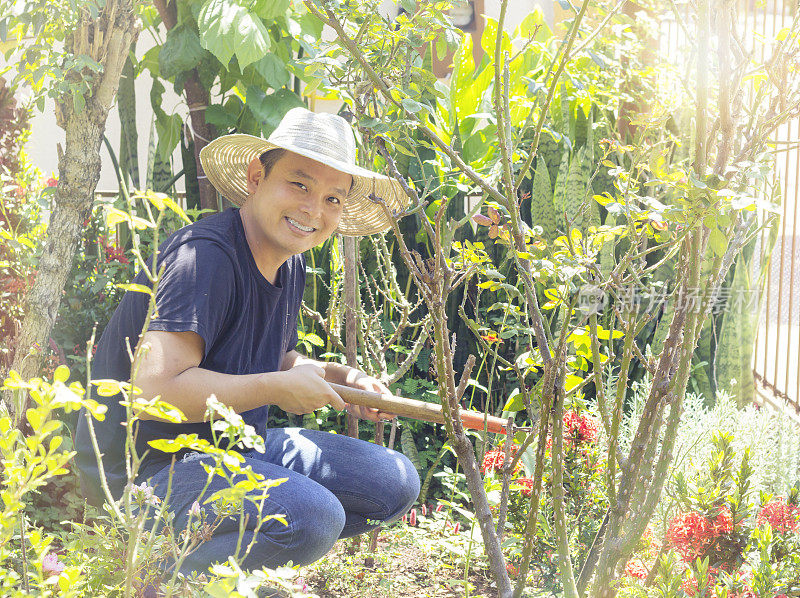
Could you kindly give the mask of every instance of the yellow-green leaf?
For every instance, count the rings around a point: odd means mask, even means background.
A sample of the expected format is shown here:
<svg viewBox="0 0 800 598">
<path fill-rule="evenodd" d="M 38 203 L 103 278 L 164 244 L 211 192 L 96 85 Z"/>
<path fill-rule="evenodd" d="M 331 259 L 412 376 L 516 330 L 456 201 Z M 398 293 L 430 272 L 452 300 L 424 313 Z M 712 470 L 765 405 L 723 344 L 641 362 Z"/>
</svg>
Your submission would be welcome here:
<svg viewBox="0 0 800 598">
<path fill-rule="evenodd" d="M 116 286 L 126 291 L 135 292 L 139 292 L 147 294 L 152 296 L 152 289 L 144 285 L 133 283 L 117 284 Z"/>
<path fill-rule="evenodd" d="M 109 379 L 92 380 L 92 382 L 97 388 L 97 394 L 101 396 L 108 397 L 114 396 L 123 391 L 123 385 L 120 381 Z"/>
</svg>

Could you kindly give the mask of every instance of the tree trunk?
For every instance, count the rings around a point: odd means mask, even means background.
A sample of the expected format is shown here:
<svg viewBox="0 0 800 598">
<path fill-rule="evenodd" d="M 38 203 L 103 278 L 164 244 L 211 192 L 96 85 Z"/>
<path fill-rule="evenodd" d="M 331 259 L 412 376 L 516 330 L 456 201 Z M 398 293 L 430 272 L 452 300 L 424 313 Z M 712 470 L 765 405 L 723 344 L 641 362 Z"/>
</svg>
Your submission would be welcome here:
<svg viewBox="0 0 800 598">
<path fill-rule="evenodd" d="M 46 239 L 35 282 L 25 300 L 25 315 L 17 342 L 12 368 L 25 379 L 37 376 L 58 310 L 62 293 L 86 218 L 90 215 L 101 164 L 100 149 L 109 110 L 117 91 L 122 70 L 130 49 L 139 31 L 131 0 L 109 0 L 95 21 L 85 16 L 66 44 L 68 52 L 77 56 L 88 55 L 103 66 L 102 73 L 94 77 L 90 90 L 84 97 L 85 105 L 81 111 L 76 111 L 72 95 L 62 96 L 56 103 L 57 122 L 66 132 L 65 150 L 59 153 L 59 181 L 54 196 Z M 15 406 L 5 397 L 12 414 Z M 18 406 L 24 412 L 25 405 Z"/>
<path fill-rule="evenodd" d="M 191 70 L 184 84 L 184 93 L 190 112 L 190 119 L 199 190 L 201 209 L 218 210 L 217 192 L 208 180 L 202 168 L 199 156 L 201 150 L 217 136 L 216 129 L 213 125 L 207 123 L 205 117 L 205 111 L 209 104 L 210 98 L 209 92 L 201 83 L 197 69 Z M 168 31 L 177 25 L 177 9 L 175 1 L 159 0 L 154 0 L 153 4 L 158 11 L 164 25 Z"/>
</svg>

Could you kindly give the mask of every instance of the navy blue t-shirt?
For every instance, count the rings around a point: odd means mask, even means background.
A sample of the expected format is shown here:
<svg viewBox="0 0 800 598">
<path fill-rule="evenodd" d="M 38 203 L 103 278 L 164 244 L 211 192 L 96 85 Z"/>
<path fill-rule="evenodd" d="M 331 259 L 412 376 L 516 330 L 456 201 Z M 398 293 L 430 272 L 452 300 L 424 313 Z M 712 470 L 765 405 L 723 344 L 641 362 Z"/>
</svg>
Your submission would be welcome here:
<svg viewBox="0 0 800 598">
<path fill-rule="evenodd" d="M 297 343 L 297 319 L 305 283 L 305 261 L 302 255 L 295 255 L 280 267 L 275 284 L 268 282 L 259 271 L 246 240 L 239 210 L 232 208 L 180 229 L 160 245 L 157 267 L 166 267 L 156 293 L 157 312 L 149 324 L 148 330 L 177 332 L 192 331 L 203 337 L 205 345 L 201 368 L 228 374 L 247 374 L 277 371 L 287 351 L 294 349 Z M 104 331 L 98 345 L 92 368 L 92 379 L 129 380 L 131 366 L 126 343 L 135 350 L 145 319 L 149 296 L 140 292 L 127 292 Z M 109 488 L 116 498 L 120 495 L 126 481 L 124 458 L 124 408 L 119 404 L 120 396 L 105 398 L 93 394 L 93 398 L 109 406 L 105 420 L 94 424 Z M 139 477 L 150 475 L 169 462 L 172 456 L 153 449 L 146 443 L 153 439 L 173 438 L 182 433 L 195 434 L 212 441 L 209 423 L 174 424 L 161 421 L 139 421 L 136 442 L 138 455 L 150 450 Z M 87 499 L 96 504 L 102 503 L 98 469 L 85 417 L 82 412 L 76 435 L 77 462 Z M 243 420 L 261 433 L 265 430 L 269 406 L 263 406 L 241 413 Z M 150 285 L 141 272 L 134 282 Z"/>
</svg>

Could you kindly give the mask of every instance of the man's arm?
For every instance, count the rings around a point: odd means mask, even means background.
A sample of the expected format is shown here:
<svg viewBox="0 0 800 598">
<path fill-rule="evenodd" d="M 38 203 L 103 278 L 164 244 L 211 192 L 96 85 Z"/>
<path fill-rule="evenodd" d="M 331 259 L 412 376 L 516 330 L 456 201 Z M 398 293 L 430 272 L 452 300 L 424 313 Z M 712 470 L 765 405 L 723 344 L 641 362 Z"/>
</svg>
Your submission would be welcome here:
<svg viewBox="0 0 800 598">
<path fill-rule="evenodd" d="M 382 394 L 392 395 L 391 391 L 380 381 L 355 368 L 331 362 L 322 362 L 307 357 L 294 350 L 287 352 L 281 365 L 281 370 L 289 370 L 293 368 L 310 366 L 319 368 L 324 371 L 324 379 L 329 382 Z M 382 412 L 376 409 L 355 405 L 347 404 L 347 410 L 358 417 L 376 422 L 395 417 L 394 415 Z"/>
<path fill-rule="evenodd" d="M 175 332 L 147 331 L 143 339 L 145 351 L 133 383 L 141 389 L 144 398 L 151 398 L 157 395 L 183 412 L 189 422 L 200 422 L 205 419 L 206 399 L 212 394 L 239 413 L 267 404 L 273 404 L 290 413 L 306 414 L 328 404 L 340 410 L 345 408 L 345 404 L 326 382 L 326 370 L 311 360 L 280 371 L 245 375 L 224 374 L 199 367 L 204 353 L 204 340 L 195 332 Z M 155 419 L 141 413 L 141 419 Z"/>
</svg>

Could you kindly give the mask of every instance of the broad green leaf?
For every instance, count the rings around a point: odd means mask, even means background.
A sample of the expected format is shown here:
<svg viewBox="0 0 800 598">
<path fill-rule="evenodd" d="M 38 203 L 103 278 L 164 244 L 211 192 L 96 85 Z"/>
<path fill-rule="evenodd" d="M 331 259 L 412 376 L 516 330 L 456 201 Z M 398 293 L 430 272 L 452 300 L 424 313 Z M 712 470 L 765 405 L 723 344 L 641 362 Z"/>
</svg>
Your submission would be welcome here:
<svg viewBox="0 0 800 598">
<path fill-rule="evenodd" d="M 517 412 L 523 410 L 525 407 L 523 400 L 523 395 L 516 388 L 509 397 L 506 403 L 503 408 L 503 412 Z"/>
<path fill-rule="evenodd" d="M 471 78 L 475 68 L 474 59 L 472 52 L 472 39 L 471 35 L 463 35 L 460 44 L 453 57 L 453 69 L 450 81 L 450 117 L 458 122 L 457 105 L 457 100 L 467 82 Z"/>
<path fill-rule="evenodd" d="M 533 36 L 536 42 L 545 42 L 553 35 L 547 24 L 541 8 L 537 7 L 527 15 L 517 27 L 514 32 L 515 38 L 527 39 Z"/>
<path fill-rule="evenodd" d="M 503 59 L 502 54 L 499 58 L 495 56 L 498 27 L 498 21 L 492 18 L 486 17 L 486 22 L 484 31 L 481 37 L 481 46 L 489 57 L 494 61 Z M 506 52 L 511 56 L 513 54 L 510 40 L 507 33 L 503 31 L 501 45 L 501 53 Z"/>
<path fill-rule="evenodd" d="M 245 104 L 262 127 L 264 134 L 271 133 L 286 113 L 292 108 L 304 105 L 301 99 L 289 89 L 281 89 L 267 96 L 260 88 L 250 86 L 247 91 Z"/>
<path fill-rule="evenodd" d="M 173 212 L 187 224 L 191 224 L 191 221 L 186 214 L 181 206 L 174 201 L 169 195 L 148 190 L 143 196 L 155 206 L 157 210 L 161 211 L 168 209 Z"/>
<path fill-rule="evenodd" d="M 278 89 L 288 85 L 290 81 L 290 74 L 286 69 L 284 64 L 275 54 L 269 53 L 259 60 L 254 63 L 254 67 L 258 73 L 264 78 L 271 88 Z"/>
<path fill-rule="evenodd" d="M 188 26 L 182 24 L 168 31 L 165 42 L 158 53 L 159 72 L 162 77 L 170 79 L 183 72 L 188 71 L 198 66 L 201 62 L 205 53 L 198 34 Z"/>
<path fill-rule="evenodd" d="M 230 0 L 209 0 L 202 8 L 198 16 L 198 25 L 203 47 L 215 55 L 224 66 L 228 66 L 235 54 L 240 70 L 260 59 L 269 51 L 271 43 L 269 35 L 264 25 L 258 16 L 249 12 L 248 9 Z"/>
<path fill-rule="evenodd" d="M 106 225 L 109 228 L 114 228 L 119 224 L 123 222 L 131 222 L 127 212 L 124 212 L 118 208 L 110 207 L 106 213 Z"/>
<path fill-rule="evenodd" d="M 579 385 L 583 382 L 582 378 L 578 376 L 570 374 L 566 376 L 565 381 L 565 391 L 568 392 Z"/>
<path fill-rule="evenodd" d="M 228 130 L 236 126 L 238 116 L 238 112 L 235 114 L 228 110 L 225 106 L 216 105 L 212 105 L 207 107 L 204 113 L 206 122 L 217 127 L 219 129 Z"/>
<path fill-rule="evenodd" d="M 290 0 L 257 0 L 254 7 L 254 12 L 263 19 L 268 20 L 272 20 L 285 14 L 289 8 Z"/>
</svg>

